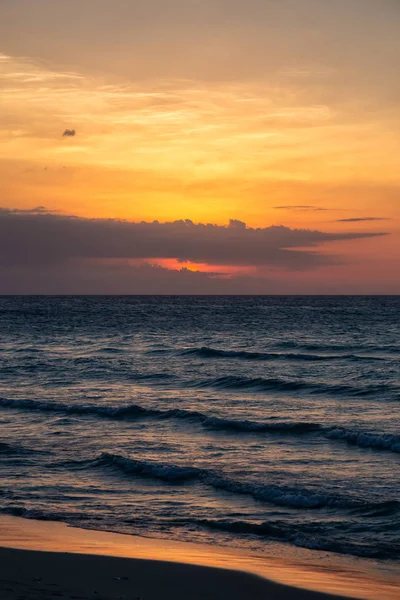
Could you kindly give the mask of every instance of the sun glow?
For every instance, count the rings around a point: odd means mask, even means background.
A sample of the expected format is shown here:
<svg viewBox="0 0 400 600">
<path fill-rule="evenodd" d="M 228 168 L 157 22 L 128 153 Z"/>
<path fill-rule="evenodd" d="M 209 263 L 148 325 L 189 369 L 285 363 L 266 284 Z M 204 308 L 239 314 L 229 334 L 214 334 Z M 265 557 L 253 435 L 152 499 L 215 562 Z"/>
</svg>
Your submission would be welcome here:
<svg viewBox="0 0 400 600">
<path fill-rule="evenodd" d="M 159 259 L 146 259 L 146 263 L 155 266 L 159 266 L 169 270 L 179 271 L 184 270 L 194 272 L 207 273 L 211 275 L 215 275 L 219 277 L 224 276 L 228 277 L 238 275 L 252 275 L 257 270 L 253 267 L 247 266 L 242 267 L 233 265 L 212 265 L 205 263 L 198 263 L 187 261 L 182 262 L 176 259 L 169 259 L 161 258 Z"/>
<path fill-rule="evenodd" d="M 77 72 L 63 72 L 29 59 L 14 58 L 3 54 L 0 61 L 3 84 L 0 124 L 0 154 L 3 184 L 7 193 L 19 207 L 43 204 L 80 215 L 165 220 L 184 217 L 221 223 L 234 216 L 255 224 L 270 224 L 276 221 L 275 203 L 293 203 L 293 193 L 299 203 L 320 202 L 328 187 L 339 191 L 347 186 L 351 177 L 353 205 L 363 207 L 371 195 L 366 188 L 399 183 L 395 137 L 388 124 L 377 118 L 364 123 L 359 117 L 348 121 L 349 106 L 318 104 L 300 88 L 297 76 L 285 77 L 283 85 L 261 83 L 202 83 L 186 80 L 107 83 Z M 76 129 L 76 136 L 61 136 L 65 128 Z M 302 215 L 292 213 L 291 222 L 302 222 Z M 379 161 L 384 147 L 385 161 Z"/>
</svg>

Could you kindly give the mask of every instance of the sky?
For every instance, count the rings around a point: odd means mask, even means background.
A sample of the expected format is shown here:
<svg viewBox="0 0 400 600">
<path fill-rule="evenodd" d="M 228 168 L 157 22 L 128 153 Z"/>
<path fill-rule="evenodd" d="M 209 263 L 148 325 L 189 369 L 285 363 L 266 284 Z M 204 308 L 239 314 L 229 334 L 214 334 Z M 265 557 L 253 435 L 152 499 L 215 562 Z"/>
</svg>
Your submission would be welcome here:
<svg viewBox="0 0 400 600">
<path fill-rule="evenodd" d="M 0 293 L 253 294 L 400 294 L 400 77 L 400 2 L 394 0 L 86 0 L 0 0 Z"/>
</svg>

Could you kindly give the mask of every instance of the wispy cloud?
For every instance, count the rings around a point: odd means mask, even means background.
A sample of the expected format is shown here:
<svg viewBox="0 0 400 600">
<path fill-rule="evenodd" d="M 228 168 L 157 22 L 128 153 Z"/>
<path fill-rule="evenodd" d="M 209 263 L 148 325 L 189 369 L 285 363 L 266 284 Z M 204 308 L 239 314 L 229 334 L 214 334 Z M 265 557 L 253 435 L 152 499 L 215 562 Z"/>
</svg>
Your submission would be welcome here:
<svg viewBox="0 0 400 600">
<path fill-rule="evenodd" d="M 312 205 L 283 205 L 281 206 L 274 206 L 273 208 L 277 210 L 281 210 L 308 211 L 325 211 L 329 210 L 328 208 L 320 207 Z"/>
<path fill-rule="evenodd" d="M 118 208 L 114 214 L 131 214 L 131 198 L 135 197 L 139 179 L 146 185 L 146 218 L 159 214 L 159 206 L 164 205 L 164 218 L 175 218 L 183 209 L 193 218 L 225 218 L 234 211 L 245 216 L 250 202 L 255 206 L 254 214 L 261 215 L 274 204 L 281 210 L 304 212 L 331 210 L 319 205 L 319 196 L 331 206 L 338 205 L 334 194 L 315 195 L 304 192 L 293 196 L 286 190 L 289 185 L 301 188 L 326 184 L 325 188 L 337 189 L 351 178 L 362 184 L 370 177 L 376 182 L 397 181 L 395 152 L 386 153 L 385 165 L 377 170 L 377 152 L 380 156 L 394 142 L 387 132 L 393 129 L 374 122 L 365 123 L 350 118 L 340 103 L 330 103 L 292 78 L 278 80 L 196 80 L 171 78 L 119 81 L 63 71 L 41 61 L 1 55 L 0 66 L 4 79 L 0 125 L 0 157 L 17 168 L 17 164 L 48 166 L 49 170 L 60 163 L 92 173 L 76 181 L 76 193 L 89 198 L 87 214 L 107 214 L 108 198 L 112 195 Z M 64 184 L 53 178 L 54 191 L 46 181 L 42 196 L 37 182 L 37 202 L 49 202 L 53 192 L 64 209 L 70 205 Z M 16 178 L 13 173 L 5 181 L 26 201 L 27 189 L 32 189 L 32 182 Z M 345 161 L 336 162 L 344 143 L 348 149 Z M 63 137 L 66 124 L 70 124 Z"/>
<path fill-rule="evenodd" d="M 30 59 L 4 56 L 1 66 L 5 83 L 2 92 L 2 114 L 0 118 L 0 130 L 9 130 L 11 120 L 13 131 L 25 131 L 23 145 L 21 137 L 15 136 L 14 146 L 7 148 L 8 156 L 19 160 L 23 158 L 38 160 L 41 146 L 54 143 L 54 129 L 67 121 L 85 130 L 85 154 L 78 159 L 88 164 L 120 168 L 132 168 L 134 143 L 134 168 L 148 168 L 150 163 L 155 171 L 184 174 L 194 180 L 200 176 L 213 177 L 244 170 L 256 179 L 272 170 L 275 179 L 289 179 L 289 164 L 291 176 L 297 177 L 292 162 L 293 152 L 290 145 L 307 146 L 317 130 L 337 120 L 337 114 L 325 105 L 309 104 L 305 98 L 297 98 L 295 90 L 260 82 L 202 82 L 186 79 L 166 79 L 136 83 L 132 82 L 105 84 L 103 80 L 68 72 L 58 72 L 44 64 Z M 64 131 L 64 136 L 73 136 L 75 130 L 69 128 Z M 63 146 L 57 152 L 68 153 L 71 148 Z M 43 152 L 48 156 L 48 146 L 43 146 Z M 68 156 L 69 161 L 77 158 L 74 154 Z M 36 138 L 35 143 L 29 144 L 30 138 Z"/>
<path fill-rule="evenodd" d="M 48 214 L 52 214 L 58 211 L 56 211 L 49 209 L 44 206 L 39 206 L 31 208 L 23 209 L 13 208 L 9 208 L 5 209 L 0 207 L 0 219 L 3 214 L 15 215 L 31 215 Z"/>
<path fill-rule="evenodd" d="M 338 222 L 345 223 L 345 222 L 352 223 L 368 221 L 379 221 L 390 220 L 389 218 L 381 217 L 355 217 L 353 218 L 349 218 L 339 219 L 334 222 Z"/>
</svg>

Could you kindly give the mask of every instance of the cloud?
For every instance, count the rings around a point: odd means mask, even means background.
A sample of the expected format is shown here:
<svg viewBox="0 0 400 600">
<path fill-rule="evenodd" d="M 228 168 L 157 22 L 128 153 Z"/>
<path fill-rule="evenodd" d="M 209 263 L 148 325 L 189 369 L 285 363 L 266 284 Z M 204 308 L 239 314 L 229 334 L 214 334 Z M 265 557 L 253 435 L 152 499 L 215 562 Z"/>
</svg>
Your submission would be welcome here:
<svg viewBox="0 0 400 600">
<path fill-rule="evenodd" d="M 292 229 L 283 225 L 260 228 L 247 227 L 244 222 L 233 220 L 226 226 L 211 224 L 194 223 L 188 219 L 171 222 L 132 222 L 109 219 L 92 219 L 69 216 L 44 211 L 43 206 L 31 210 L 0 209 L 0 265 L 64 265 L 72 261 L 149 261 L 156 262 L 161 259 L 173 259 L 181 263 L 207 264 L 213 266 L 230 266 L 262 268 L 280 268 L 286 270 L 309 270 L 322 265 L 341 264 L 342 258 L 321 252 L 318 247 L 326 243 L 375 237 L 387 234 L 372 232 L 347 232 L 331 233 L 308 229 Z"/>
<path fill-rule="evenodd" d="M 53 214 L 57 212 L 57 211 L 48 208 L 44 206 L 37 206 L 37 207 L 25 209 L 11 208 L 4 209 L 0 207 L 0 217 L 6 213 L 10 214 L 19 215 L 28 215 L 49 214 Z"/>
<path fill-rule="evenodd" d="M 388 218 L 374 217 L 359 217 L 355 218 L 348 218 L 336 220 L 335 222 L 340 222 L 344 223 L 347 222 L 351 223 L 355 222 L 372 221 L 378 221 L 389 220 Z"/>
<path fill-rule="evenodd" d="M 274 209 L 279 210 L 296 210 L 315 211 L 324 211 L 329 210 L 329 209 L 312 205 L 284 205 L 282 206 L 277 206 L 273 207 Z"/>
<path fill-rule="evenodd" d="M 73 137 L 77 134 L 76 133 L 75 129 L 66 129 L 63 134 L 63 137 Z"/>
<path fill-rule="evenodd" d="M 239 220 L 231 219 L 230 218 L 229 224 L 229 228 L 233 229 L 244 230 L 247 228 L 246 223 Z"/>
</svg>

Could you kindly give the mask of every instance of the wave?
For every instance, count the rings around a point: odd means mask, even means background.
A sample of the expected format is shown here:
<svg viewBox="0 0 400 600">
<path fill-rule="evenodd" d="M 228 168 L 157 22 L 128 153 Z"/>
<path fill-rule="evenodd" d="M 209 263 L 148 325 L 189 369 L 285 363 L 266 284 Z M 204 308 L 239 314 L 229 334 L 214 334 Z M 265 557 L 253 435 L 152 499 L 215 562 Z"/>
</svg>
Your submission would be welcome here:
<svg viewBox="0 0 400 600">
<path fill-rule="evenodd" d="M 333 552 L 367 558 L 384 559 L 392 559 L 398 557 L 400 550 L 400 545 L 395 543 L 387 543 L 376 546 L 366 543 L 352 543 L 349 539 L 337 538 L 333 535 L 327 536 L 326 531 L 327 525 L 335 529 L 336 523 L 328 524 L 315 522 L 311 525 L 303 525 L 296 523 L 280 521 L 268 521 L 259 523 L 231 520 L 198 519 L 183 523 L 186 525 L 209 529 L 226 533 L 262 537 L 282 542 L 290 543 L 296 546 L 316 550 Z"/>
<path fill-rule="evenodd" d="M 105 346 L 94 350 L 95 353 L 114 354 L 125 354 L 126 350 L 122 348 L 111 346 Z"/>
<path fill-rule="evenodd" d="M 228 375 L 213 379 L 196 382 L 198 381 L 189 382 L 188 385 L 194 388 L 212 388 L 236 391 L 245 390 L 256 392 L 275 392 L 284 391 L 288 392 L 299 391 L 306 391 L 310 394 L 317 395 L 356 396 L 364 397 L 373 396 L 379 393 L 398 391 L 398 387 L 387 384 L 377 384 L 364 387 L 348 384 L 333 384 L 303 380 L 292 380 L 280 378 L 263 378 L 259 377 L 255 378 Z"/>
<path fill-rule="evenodd" d="M 200 412 L 181 409 L 171 409 L 165 410 L 149 408 L 134 404 L 119 407 L 92 405 L 81 405 L 77 404 L 67 405 L 63 403 L 37 401 L 26 399 L 17 400 L 0 398 L 0 407 L 13 409 L 34 410 L 45 412 L 63 413 L 70 415 L 91 415 L 105 418 L 127 420 L 151 417 L 165 420 L 172 419 L 184 420 L 201 423 L 206 428 L 223 431 L 250 432 L 264 432 L 291 433 L 298 434 L 318 431 L 324 428 L 320 424 L 308 422 L 282 422 L 273 420 L 269 421 L 259 421 L 225 419 L 220 417 L 206 415 Z"/>
<path fill-rule="evenodd" d="M 20 444 L 11 444 L 4 442 L 0 442 L 0 455 L 7 456 L 17 456 L 26 454 L 30 453 L 34 453 L 33 452 L 32 450 L 19 445 Z"/>
<path fill-rule="evenodd" d="M 21 450 L 20 448 L 10 444 L 4 442 L 0 442 L 0 455 L 10 455 L 19 454 Z"/>
<path fill-rule="evenodd" d="M 324 427 L 318 423 L 306 422 L 281 422 L 277 421 L 263 422 L 244 420 L 240 421 L 215 417 L 205 417 L 202 422 L 205 427 L 216 430 L 227 431 L 234 431 L 242 433 L 248 432 L 261 433 L 271 433 L 292 434 L 296 435 L 322 431 Z"/>
<path fill-rule="evenodd" d="M 126 456 L 110 453 L 103 453 L 100 457 L 94 460 L 92 464 L 99 466 L 106 466 L 116 467 L 125 474 L 133 474 L 138 476 L 151 478 L 160 480 L 167 483 L 182 483 L 192 480 L 201 480 L 206 476 L 207 471 L 195 467 L 185 466 L 169 465 L 153 462 L 148 462 L 125 457 Z"/>
<path fill-rule="evenodd" d="M 352 511 L 352 513 L 358 516 L 367 517 L 367 518 L 386 517 L 396 515 L 400 513 L 400 501 L 394 500 L 390 500 L 372 505 L 368 505 L 365 507 L 360 507 Z"/>
<path fill-rule="evenodd" d="M 348 353 L 373 352 L 381 354 L 400 354 L 400 345 L 386 344 L 381 345 L 367 344 L 357 344 L 313 343 L 309 343 L 292 340 L 284 340 L 274 345 L 278 348 L 287 349 L 301 349 L 307 352 L 329 352 Z"/>
<path fill-rule="evenodd" d="M 330 431 L 326 432 L 326 436 L 331 439 L 343 440 L 350 444 L 364 448 L 368 448 L 382 450 L 389 450 L 393 452 L 400 453 L 400 435 L 388 434 L 377 434 L 360 431 L 347 430 L 343 428 L 332 428 Z"/>
<path fill-rule="evenodd" d="M 382 434 L 356 430 L 352 430 L 337 426 L 327 426 L 316 422 L 296 421 L 280 421 L 273 419 L 262 421 L 227 419 L 222 417 L 212 416 L 196 411 L 181 409 L 171 409 L 165 410 L 154 408 L 149 408 L 134 404 L 123 406 L 100 406 L 95 404 L 81 405 L 77 404 L 67 405 L 63 403 L 37 401 L 26 399 L 17 400 L 0 398 L 0 407 L 6 408 L 38 411 L 80 416 L 92 416 L 115 420 L 133 420 L 147 418 L 163 420 L 182 420 L 199 424 L 209 430 L 225 432 L 271 434 L 276 434 L 296 436 L 311 434 L 316 434 L 332 440 L 343 441 L 349 444 L 363 448 L 400 453 L 400 436 L 393 434 Z"/>
<path fill-rule="evenodd" d="M 181 419 L 200 423 L 204 428 L 219 431 L 231 431 L 239 433 L 274 433 L 299 435 L 320 431 L 324 428 L 319 423 L 307 422 L 285 421 L 277 421 L 273 419 L 266 421 L 238 420 L 207 415 L 200 412 L 181 409 L 171 409 L 166 411 L 157 411 L 160 418 L 165 419 Z"/>
<path fill-rule="evenodd" d="M 158 480 L 173 485 L 181 485 L 191 483 L 200 483 L 208 486 L 218 491 L 222 491 L 238 495 L 246 495 L 251 497 L 255 500 L 281 506 L 302 509 L 339 508 L 346 509 L 369 509 L 378 507 L 383 503 L 370 502 L 359 498 L 326 492 L 320 492 L 303 488 L 293 488 L 286 486 L 258 484 L 254 482 L 233 480 L 208 469 L 192 466 L 160 463 L 135 459 L 120 454 L 104 453 L 91 461 L 76 461 L 76 468 L 90 468 L 115 469 L 122 474 Z M 63 466 L 57 463 L 57 467 Z M 397 507 L 400 508 L 400 501 Z"/>
<path fill-rule="evenodd" d="M 259 352 L 236 350 L 223 350 L 210 347 L 201 347 L 197 348 L 188 348 L 179 353 L 184 356 L 197 356 L 203 358 L 220 358 L 237 359 L 259 361 L 310 361 L 314 362 L 344 360 L 349 361 L 378 360 L 385 360 L 380 357 L 363 356 L 352 354 L 342 354 L 330 355 L 322 354 L 300 353 Z"/>
<path fill-rule="evenodd" d="M 351 530 L 351 524 L 347 521 L 342 522 L 338 528 L 338 521 L 315 521 L 306 523 L 278 520 L 272 520 L 261 522 L 227 519 L 191 518 L 178 518 L 167 521 L 162 520 L 162 531 L 165 531 L 166 524 L 172 529 L 182 528 L 191 532 L 201 530 L 208 530 L 234 536 L 235 540 L 235 545 L 242 540 L 242 536 L 249 538 L 263 538 L 269 541 L 274 541 L 291 544 L 298 547 L 327 552 L 331 552 L 371 559 L 390 560 L 396 559 L 400 552 L 399 544 L 395 541 L 380 541 L 374 546 L 371 538 L 358 540 L 347 533 Z M 71 512 L 66 510 L 62 511 L 30 507 L 26 507 L 22 504 L 8 504 L 0 508 L 0 513 L 43 521 L 61 521 L 75 527 L 120 533 L 131 533 L 114 522 L 110 524 L 91 514 L 75 511 Z M 141 524 L 137 518 L 131 521 L 135 527 L 134 534 L 138 534 L 137 526 L 145 527 L 147 532 L 152 528 L 155 534 L 160 533 L 158 520 Z M 343 527 L 347 530 L 343 536 Z M 123 523 L 131 523 L 128 519 Z"/>
<path fill-rule="evenodd" d="M 136 418 L 160 415 L 161 411 L 154 409 L 148 409 L 138 405 L 132 405 L 116 407 L 108 406 L 101 406 L 93 404 L 84 405 L 74 404 L 68 405 L 64 403 L 38 401 L 27 399 L 10 399 L 0 398 L 0 407 L 6 408 L 59 413 L 71 415 L 89 415 L 113 419 Z"/>
<path fill-rule="evenodd" d="M 4 506 L 0 507 L 0 514 L 6 514 L 35 520 L 46 521 L 56 521 L 68 523 L 70 525 L 81 526 L 80 522 L 88 519 L 84 513 L 74 512 L 70 512 L 65 510 L 59 511 L 48 509 L 44 510 L 40 508 L 27 507 L 21 504 L 12 505 L 12 503 Z"/>
<path fill-rule="evenodd" d="M 175 379 L 175 375 L 171 373 L 162 372 L 160 373 L 137 373 L 132 376 L 136 380 L 158 380 L 171 379 Z"/>
<path fill-rule="evenodd" d="M 44 353 L 45 351 L 44 349 L 33 346 L 23 346 L 25 347 L 10 348 L 9 351 L 13 353 L 20 354 L 20 353 L 27 354 L 35 354 Z"/>
<path fill-rule="evenodd" d="M 9 444 L 2 442 L 0 442 L 0 454 L 7 454 L 14 453 L 14 447 Z"/>
</svg>

